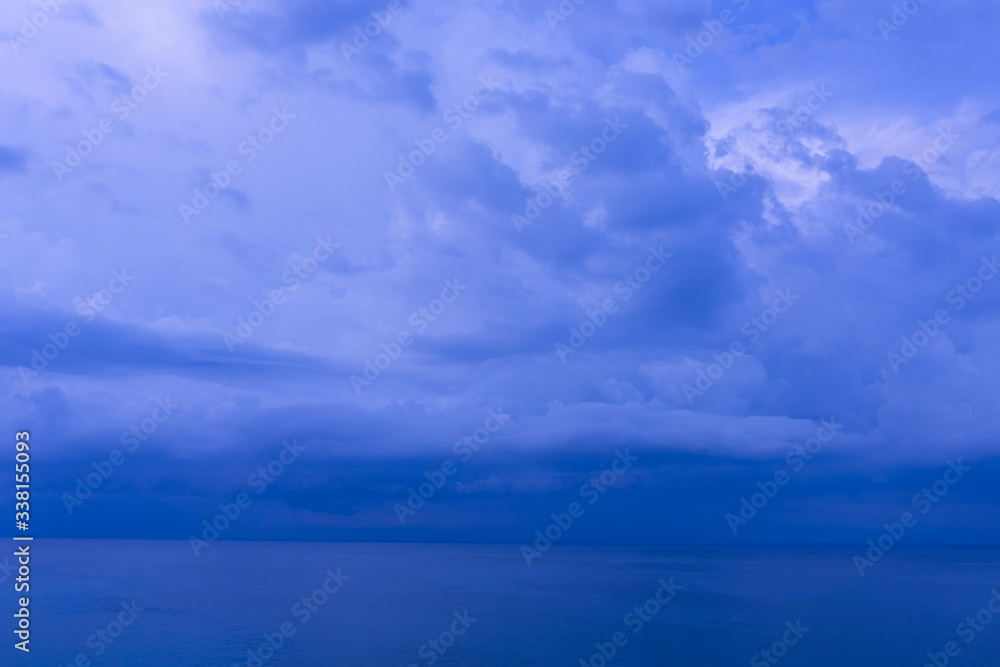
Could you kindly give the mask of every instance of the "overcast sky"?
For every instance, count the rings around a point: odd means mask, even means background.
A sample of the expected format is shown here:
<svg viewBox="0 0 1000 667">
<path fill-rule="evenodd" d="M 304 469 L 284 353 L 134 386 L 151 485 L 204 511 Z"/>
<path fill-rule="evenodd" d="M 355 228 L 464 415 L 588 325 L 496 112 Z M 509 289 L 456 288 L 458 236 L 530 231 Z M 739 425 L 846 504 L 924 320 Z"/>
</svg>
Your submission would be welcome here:
<svg viewBox="0 0 1000 667">
<path fill-rule="evenodd" d="M 997 492 L 988 481 L 997 468 L 1000 266 L 1000 97 L 995 78 L 997 8 L 986 2 L 938 0 L 895 12 L 892 3 L 860 0 L 560 3 L 206 0 L 17 2 L 0 6 L 0 233 L 3 427 L 33 431 L 39 534 L 188 537 L 243 490 L 255 499 L 224 536 L 335 539 L 460 539 L 526 542 L 625 449 L 638 459 L 596 502 L 567 541 L 682 542 L 867 540 L 958 459 L 973 469 L 928 514 L 912 541 L 995 542 Z M 736 536 L 724 517 L 781 469 L 792 479 Z M 449 459 L 457 469 L 419 510 L 401 520 L 396 506 Z M 293 440 L 306 449 L 258 494 L 249 477 Z M 840 427 L 801 469 L 786 454 L 818 434 L 823 419 Z M 118 450 L 120 465 L 85 499 L 74 489 Z"/>
</svg>

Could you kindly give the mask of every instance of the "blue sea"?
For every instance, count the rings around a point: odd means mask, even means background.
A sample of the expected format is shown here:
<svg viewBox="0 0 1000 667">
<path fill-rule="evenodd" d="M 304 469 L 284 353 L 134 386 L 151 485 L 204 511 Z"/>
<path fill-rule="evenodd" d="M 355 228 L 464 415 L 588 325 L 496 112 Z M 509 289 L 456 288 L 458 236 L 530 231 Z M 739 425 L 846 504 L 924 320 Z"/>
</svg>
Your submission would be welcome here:
<svg viewBox="0 0 1000 667">
<path fill-rule="evenodd" d="M 966 667 L 1000 665 L 1000 618 L 984 623 L 992 589 L 1000 589 L 1000 551 L 893 550 L 860 577 L 848 550 L 823 548 L 817 555 L 803 548 L 609 547 L 557 545 L 527 566 L 518 545 L 275 542 L 215 542 L 196 558 L 186 541 L 38 540 L 33 545 L 31 655 L 13 650 L 10 615 L 3 665 L 178 666 L 286 665 L 300 667 L 359 666 L 668 665 L 717 667 L 735 665 L 922 667 L 932 659 Z"/>
</svg>

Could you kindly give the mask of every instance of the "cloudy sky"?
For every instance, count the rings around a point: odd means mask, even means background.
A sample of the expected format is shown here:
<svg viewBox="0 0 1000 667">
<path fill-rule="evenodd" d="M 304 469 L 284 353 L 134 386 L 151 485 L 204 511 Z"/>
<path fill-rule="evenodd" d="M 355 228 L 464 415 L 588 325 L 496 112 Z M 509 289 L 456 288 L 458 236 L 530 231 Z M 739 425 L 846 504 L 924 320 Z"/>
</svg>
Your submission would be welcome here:
<svg viewBox="0 0 1000 667">
<path fill-rule="evenodd" d="M 3 427 L 32 431 L 38 535 L 188 538 L 243 491 L 254 500 L 224 538 L 528 541 L 627 449 L 635 460 L 588 509 L 567 542 L 865 542 L 958 460 L 971 469 L 921 520 L 912 542 L 995 543 L 1000 379 L 1000 266 L 1000 93 L 995 84 L 997 7 L 968 0 L 894 4 L 856 0 L 530 3 L 512 0 L 424 3 L 403 0 L 14 1 L 0 6 L 0 273 Z M 727 519 L 778 470 L 790 478 L 737 535 Z M 450 472 L 421 507 L 413 495 L 445 466 Z M 293 439 L 303 450 L 257 478 Z"/>
</svg>

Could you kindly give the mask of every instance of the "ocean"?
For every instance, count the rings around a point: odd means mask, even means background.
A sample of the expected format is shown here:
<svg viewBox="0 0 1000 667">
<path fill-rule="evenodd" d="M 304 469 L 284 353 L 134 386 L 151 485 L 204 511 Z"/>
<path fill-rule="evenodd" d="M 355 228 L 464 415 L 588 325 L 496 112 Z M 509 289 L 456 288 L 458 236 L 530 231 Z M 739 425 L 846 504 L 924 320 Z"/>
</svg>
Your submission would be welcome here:
<svg viewBox="0 0 1000 667">
<path fill-rule="evenodd" d="M 527 565 L 519 545 L 277 542 L 214 542 L 196 558 L 187 541 L 92 540 L 35 540 L 32 549 L 32 632 L 30 656 L 14 650 L 9 614 L 4 664 L 104 666 L 390 666 L 652 666 L 912 666 L 952 664 L 964 667 L 1000 665 L 1000 618 L 993 622 L 990 599 L 1000 587 L 999 551 L 894 549 L 860 575 L 847 549 L 762 548 L 556 545 Z"/>
</svg>

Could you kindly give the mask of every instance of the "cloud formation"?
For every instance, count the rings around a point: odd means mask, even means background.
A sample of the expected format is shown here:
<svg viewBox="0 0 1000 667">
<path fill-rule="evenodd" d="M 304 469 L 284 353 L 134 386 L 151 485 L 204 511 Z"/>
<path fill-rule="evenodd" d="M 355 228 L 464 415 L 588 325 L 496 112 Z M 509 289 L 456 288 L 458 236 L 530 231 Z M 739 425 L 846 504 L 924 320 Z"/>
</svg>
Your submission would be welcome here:
<svg viewBox="0 0 1000 667">
<path fill-rule="evenodd" d="M 749 0 L 665 8 L 642 3 L 584 4 L 555 21 L 544 6 L 494 1 L 425 6 L 402 2 L 224 2 L 146 3 L 141 10 L 96 0 L 54 17 L 28 41 L 3 51 L 0 191 L 6 204 L 0 225 L 4 425 L 43 440 L 52 482 L 44 501 L 55 534 L 80 535 L 111 522 L 125 535 L 147 535 L 151 524 L 180 538 L 289 437 L 307 443 L 309 465 L 289 472 L 242 528 L 246 535 L 343 539 L 510 539 L 603 467 L 616 447 L 643 452 L 622 494 L 593 514 L 582 540 L 730 540 L 721 508 L 831 417 L 845 428 L 759 539 L 788 540 L 813 516 L 823 517 L 809 539 L 841 539 L 870 524 L 863 507 L 890 507 L 950 458 L 962 457 L 990 470 L 996 459 L 999 281 L 991 281 L 1000 247 L 1000 103 L 992 81 L 991 9 L 965 2 L 926 6 L 884 37 L 892 5 L 814 0 L 768 7 Z M 412 526 L 396 526 L 392 506 L 492 410 L 506 410 L 512 419 Z M 68 516 L 58 497 L 167 396 L 180 407 L 78 515 Z M 971 541 L 990 520 L 987 498 L 969 493 L 962 500 L 973 519 L 940 531 L 949 539 Z M 32 7 L 15 2 L 0 13 L 13 35 Z M 638 519 L 642 507 L 661 507 L 675 531 Z M 702 504 L 689 516 L 677 516 L 685 492 Z"/>
</svg>

